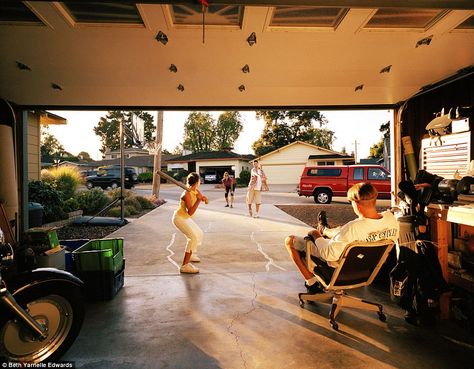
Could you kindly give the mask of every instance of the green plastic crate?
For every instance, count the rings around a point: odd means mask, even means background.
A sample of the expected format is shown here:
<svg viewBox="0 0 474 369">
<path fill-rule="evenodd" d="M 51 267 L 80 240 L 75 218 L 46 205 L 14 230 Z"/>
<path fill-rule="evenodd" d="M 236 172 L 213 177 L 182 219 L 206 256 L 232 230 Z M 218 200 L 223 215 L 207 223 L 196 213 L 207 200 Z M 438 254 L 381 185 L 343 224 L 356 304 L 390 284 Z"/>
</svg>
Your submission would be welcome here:
<svg viewBox="0 0 474 369">
<path fill-rule="evenodd" d="M 91 240 L 71 253 L 74 261 L 75 270 L 79 273 L 89 271 L 109 271 L 115 274 L 121 270 L 124 264 L 123 244 L 124 242 L 123 238 L 119 238 L 115 239 L 105 239 Z"/>
<path fill-rule="evenodd" d="M 56 228 L 42 228 L 38 227 L 29 229 L 26 233 L 29 245 L 48 245 L 50 249 L 59 246 L 59 240 L 57 234 Z"/>
</svg>

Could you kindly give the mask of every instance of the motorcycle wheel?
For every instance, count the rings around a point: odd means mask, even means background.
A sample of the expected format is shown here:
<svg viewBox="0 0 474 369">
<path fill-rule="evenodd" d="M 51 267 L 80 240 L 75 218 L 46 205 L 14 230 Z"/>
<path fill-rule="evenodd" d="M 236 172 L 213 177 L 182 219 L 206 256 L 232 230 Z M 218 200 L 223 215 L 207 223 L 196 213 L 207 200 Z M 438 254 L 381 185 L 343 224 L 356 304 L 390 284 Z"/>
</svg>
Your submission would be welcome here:
<svg viewBox="0 0 474 369">
<path fill-rule="evenodd" d="M 56 361 L 69 349 L 79 333 L 84 319 L 84 307 L 80 287 L 68 283 L 54 282 L 43 284 L 32 285 L 14 295 L 17 302 L 40 324 L 47 327 L 48 335 L 46 339 L 40 340 L 27 328 L 11 314 L 0 317 L 0 356 L 10 361 L 34 363 Z"/>
</svg>

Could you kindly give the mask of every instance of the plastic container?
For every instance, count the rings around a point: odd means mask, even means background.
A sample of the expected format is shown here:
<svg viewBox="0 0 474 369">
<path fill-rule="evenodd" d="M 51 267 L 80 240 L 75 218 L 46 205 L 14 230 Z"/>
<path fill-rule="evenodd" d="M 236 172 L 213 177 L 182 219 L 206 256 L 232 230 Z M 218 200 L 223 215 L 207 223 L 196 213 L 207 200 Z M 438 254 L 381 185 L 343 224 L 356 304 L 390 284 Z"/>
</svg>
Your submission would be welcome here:
<svg viewBox="0 0 474 369">
<path fill-rule="evenodd" d="M 87 271 L 77 272 L 77 276 L 84 282 L 84 293 L 87 298 L 94 300 L 109 300 L 113 298 L 124 285 L 125 260 L 122 265 L 122 269 L 115 273 L 111 271 Z"/>
<path fill-rule="evenodd" d="M 124 260 L 123 249 L 123 238 L 119 238 L 115 239 L 109 239 L 91 240 L 77 249 L 72 253 L 75 269 L 78 274 L 84 272 L 112 272 L 114 275 L 123 269 Z"/>
<path fill-rule="evenodd" d="M 26 233 L 29 245 L 46 245 L 50 248 L 54 248 L 60 245 L 56 230 L 55 228 L 30 228 Z"/>
<path fill-rule="evenodd" d="M 43 213 L 44 209 L 42 205 L 38 203 L 34 202 L 29 202 L 28 205 L 28 219 L 29 227 L 38 227 L 42 226 L 43 222 Z"/>
<path fill-rule="evenodd" d="M 84 245 L 91 240 L 89 239 L 74 239 L 72 240 L 60 240 L 60 245 L 64 247 L 65 249 L 65 270 L 71 273 L 75 274 L 74 262 L 73 261 L 72 252 Z"/>
</svg>

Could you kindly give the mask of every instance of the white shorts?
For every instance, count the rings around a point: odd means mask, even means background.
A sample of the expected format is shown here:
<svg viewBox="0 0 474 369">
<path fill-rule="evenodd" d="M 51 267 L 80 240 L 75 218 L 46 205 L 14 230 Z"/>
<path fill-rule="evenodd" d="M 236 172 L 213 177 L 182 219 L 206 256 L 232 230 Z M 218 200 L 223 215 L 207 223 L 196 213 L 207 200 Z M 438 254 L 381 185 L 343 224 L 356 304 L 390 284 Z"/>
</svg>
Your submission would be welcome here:
<svg viewBox="0 0 474 369">
<path fill-rule="evenodd" d="M 311 252 L 310 250 L 311 255 L 315 256 L 323 260 L 324 260 L 321 256 L 319 251 L 318 246 L 322 246 L 328 243 L 331 240 L 320 237 L 316 239 L 316 243 L 310 242 Z M 307 251 L 306 246 L 306 241 L 303 237 L 295 236 L 294 235 L 293 246 L 297 251 L 302 251 L 306 252 Z"/>
</svg>

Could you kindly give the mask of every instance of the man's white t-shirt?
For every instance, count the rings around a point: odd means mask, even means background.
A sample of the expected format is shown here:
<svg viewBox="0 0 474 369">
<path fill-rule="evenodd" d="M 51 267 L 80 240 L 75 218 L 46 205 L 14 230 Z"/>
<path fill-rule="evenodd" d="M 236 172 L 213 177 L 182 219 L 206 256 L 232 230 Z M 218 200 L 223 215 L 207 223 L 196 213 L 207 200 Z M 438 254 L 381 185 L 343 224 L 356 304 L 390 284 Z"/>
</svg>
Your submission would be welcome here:
<svg viewBox="0 0 474 369">
<path fill-rule="evenodd" d="M 397 243 L 399 231 L 399 225 L 397 220 L 390 210 L 382 213 L 382 218 L 378 219 L 363 218 L 359 218 L 349 222 L 342 226 L 339 232 L 331 239 L 317 238 L 315 244 L 320 255 L 316 255 L 327 262 L 330 266 L 335 267 L 344 250 L 348 244 L 355 241 L 370 242 L 378 241 L 384 239 L 390 239 Z"/>
<path fill-rule="evenodd" d="M 256 184 L 254 188 L 254 190 L 256 190 L 261 191 L 262 185 L 262 179 L 261 170 L 258 170 L 254 168 L 252 168 L 251 173 L 252 176 L 256 176 L 257 178 Z"/>
</svg>

